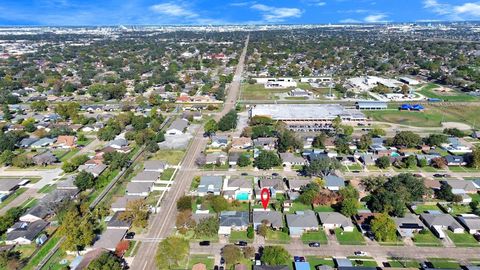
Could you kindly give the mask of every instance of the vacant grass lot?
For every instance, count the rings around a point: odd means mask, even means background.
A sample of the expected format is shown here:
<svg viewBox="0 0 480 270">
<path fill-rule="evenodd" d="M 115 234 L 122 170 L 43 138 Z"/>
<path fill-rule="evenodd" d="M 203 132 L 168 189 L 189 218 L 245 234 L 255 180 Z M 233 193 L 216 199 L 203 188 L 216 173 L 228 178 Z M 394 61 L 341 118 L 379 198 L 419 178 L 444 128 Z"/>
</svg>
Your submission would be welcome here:
<svg viewBox="0 0 480 270">
<path fill-rule="evenodd" d="M 161 150 L 156 153 L 152 159 L 165 161 L 166 162 L 171 165 L 176 165 L 182 160 L 184 155 L 185 155 L 185 151 L 181 150 Z"/>
<path fill-rule="evenodd" d="M 337 239 L 341 246 L 342 245 L 364 245 L 365 241 L 362 234 L 355 228 L 353 232 L 344 232 L 341 228 L 337 228 L 336 230 L 335 228 L 335 234 Z"/>
<path fill-rule="evenodd" d="M 241 95 L 240 95 L 242 100 L 273 100 L 277 99 L 276 94 L 287 93 L 290 89 L 287 88 L 283 89 L 266 89 L 263 84 L 242 84 L 241 89 Z"/>
<path fill-rule="evenodd" d="M 318 242 L 321 244 L 326 244 L 328 243 L 326 235 L 322 228 L 320 231 L 314 232 L 309 232 L 302 234 L 301 239 L 304 244 L 307 244 L 311 242 Z"/>
</svg>

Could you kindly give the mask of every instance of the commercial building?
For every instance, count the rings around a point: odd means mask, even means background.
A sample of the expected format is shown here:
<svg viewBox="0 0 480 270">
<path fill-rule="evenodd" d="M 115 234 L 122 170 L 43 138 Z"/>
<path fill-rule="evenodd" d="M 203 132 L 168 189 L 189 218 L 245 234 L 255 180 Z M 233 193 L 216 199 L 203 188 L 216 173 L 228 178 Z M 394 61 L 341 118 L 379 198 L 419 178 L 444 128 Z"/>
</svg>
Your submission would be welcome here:
<svg viewBox="0 0 480 270">
<path fill-rule="evenodd" d="M 388 107 L 387 102 L 381 101 L 359 101 L 355 103 L 357 109 L 362 110 L 386 110 Z"/>
<path fill-rule="evenodd" d="M 348 109 L 338 104 L 267 104 L 263 105 L 256 105 L 251 108 L 249 112 L 249 117 L 262 116 L 273 118 L 271 119 L 284 122 L 290 130 L 301 132 L 315 132 L 332 129 L 332 121 L 338 117 L 342 120 L 342 124 L 353 125 L 364 124 L 367 122 L 367 118 L 361 111 L 354 109 Z"/>
</svg>

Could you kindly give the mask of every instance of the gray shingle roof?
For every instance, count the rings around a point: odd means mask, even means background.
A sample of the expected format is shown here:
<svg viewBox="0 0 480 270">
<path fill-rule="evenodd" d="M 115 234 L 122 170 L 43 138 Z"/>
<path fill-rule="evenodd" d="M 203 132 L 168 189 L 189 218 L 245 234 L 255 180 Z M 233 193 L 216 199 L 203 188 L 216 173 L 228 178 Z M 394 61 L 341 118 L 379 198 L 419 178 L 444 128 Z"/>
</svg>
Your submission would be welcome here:
<svg viewBox="0 0 480 270">
<path fill-rule="evenodd" d="M 289 227 L 293 227 L 308 228 L 315 227 L 319 226 L 317 218 L 315 214 L 316 213 L 311 210 L 307 210 L 305 211 L 297 211 L 296 214 L 287 214 L 286 216 L 287 224 Z"/>
<path fill-rule="evenodd" d="M 257 224 L 258 223 L 262 223 L 263 220 L 267 220 L 273 227 L 283 227 L 283 214 L 279 212 L 275 211 L 253 211 L 253 223 Z"/>
<path fill-rule="evenodd" d="M 220 214 L 220 226 L 228 227 L 233 226 L 239 227 L 246 226 L 249 224 L 249 212 L 243 211 L 222 211 Z"/>
</svg>

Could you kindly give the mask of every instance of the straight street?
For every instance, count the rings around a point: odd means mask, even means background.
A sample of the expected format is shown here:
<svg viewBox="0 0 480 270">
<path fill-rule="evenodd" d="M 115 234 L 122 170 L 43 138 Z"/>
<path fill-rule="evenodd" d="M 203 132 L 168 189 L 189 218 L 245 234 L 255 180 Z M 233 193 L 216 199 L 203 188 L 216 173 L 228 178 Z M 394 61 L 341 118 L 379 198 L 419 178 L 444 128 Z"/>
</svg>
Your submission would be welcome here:
<svg viewBox="0 0 480 270">
<path fill-rule="evenodd" d="M 200 153 L 205 149 L 208 139 L 203 137 L 203 127 L 200 127 L 197 131 L 188 147 L 182 164 L 175 178 L 170 190 L 166 195 L 157 214 L 152 215 L 150 219 L 148 231 L 145 236 L 147 238 L 162 239 L 169 236 L 173 232 L 177 212 L 176 207 L 176 201 L 187 192 L 196 173 L 196 166 L 195 162 Z M 235 108 L 236 102 L 240 89 L 242 73 L 243 74 L 245 58 L 249 40 L 249 37 L 247 37 L 244 48 L 239 60 L 232 83 L 230 84 L 222 112 L 216 115 L 215 120 L 219 120 L 224 115 Z M 141 244 L 137 253 L 131 265 L 131 269 L 155 269 L 155 258 L 158 242 L 146 242 Z"/>
</svg>

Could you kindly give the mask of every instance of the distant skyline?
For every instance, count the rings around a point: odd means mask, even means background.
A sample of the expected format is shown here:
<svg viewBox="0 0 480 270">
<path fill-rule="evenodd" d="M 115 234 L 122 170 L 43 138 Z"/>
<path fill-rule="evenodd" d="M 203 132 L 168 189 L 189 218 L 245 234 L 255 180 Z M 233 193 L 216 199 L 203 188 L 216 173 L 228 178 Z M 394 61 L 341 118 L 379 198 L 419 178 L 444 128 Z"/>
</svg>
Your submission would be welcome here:
<svg viewBox="0 0 480 270">
<path fill-rule="evenodd" d="M 150 0 L 4 0 L 0 5 L 0 25 L 53 26 L 80 26 L 109 25 L 147 25 L 180 24 L 202 25 L 209 24 L 315 24 L 342 23 L 381 23 L 394 22 L 461 21 L 480 20 L 480 1 L 446 0 L 296 0 L 265 0 L 261 1 L 223 0 L 156 1 Z"/>
</svg>

